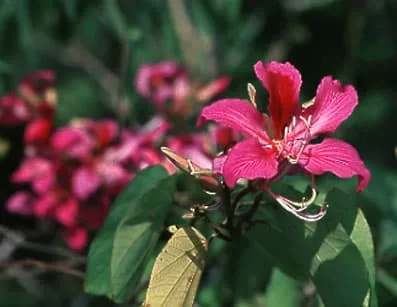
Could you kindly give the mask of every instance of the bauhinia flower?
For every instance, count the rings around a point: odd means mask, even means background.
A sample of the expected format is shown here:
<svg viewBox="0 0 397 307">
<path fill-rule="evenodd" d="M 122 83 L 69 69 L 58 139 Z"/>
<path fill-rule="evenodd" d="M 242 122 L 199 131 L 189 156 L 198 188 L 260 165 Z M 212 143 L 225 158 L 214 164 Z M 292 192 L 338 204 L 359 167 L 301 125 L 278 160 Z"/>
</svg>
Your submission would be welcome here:
<svg viewBox="0 0 397 307">
<path fill-rule="evenodd" d="M 212 98 L 227 89 L 230 83 L 230 77 L 226 76 L 221 77 L 207 84 L 202 83 L 191 79 L 185 67 L 174 62 L 168 61 L 154 64 L 142 64 L 138 71 L 135 80 L 135 86 L 137 93 L 146 98 L 156 106 L 158 112 L 167 114 L 168 116 L 180 118 L 188 118 L 195 110 L 196 105 L 207 102 Z"/>
<path fill-rule="evenodd" d="M 358 176 L 357 192 L 364 190 L 370 179 L 370 173 L 364 164 L 355 148 L 349 144 L 337 139 L 327 137 L 317 144 L 310 142 L 322 135 L 334 132 L 339 125 L 349 117 L 358 103 L 358 97 L 356 91 L 352 85 L 342 86 L 338 80 L 334 80 L 329 75 L 323 78 L 317 88 L 316 96 L 310 101 L 300 105 L 299 96 L 302 80 L 299 71 L 289 63 L 270 62 L 265 65 L 260 61 L 254 65 L 255 74 L 269 93 L 268 115 L 263 114 L 256 109 L 255 90 L 252 84 L 248 86 L 251 103 L 245 100 L 236 98 L 219 100 L 203 109 L 198 121 L 199 126 L 206 121 L 211 120 L 240 132 L 244 135 L 245 139 L 239 142 L 223 157 L 214 161 L 214 171 L 218 171 L 224 178 L 225 182 L 229 187 L 233 187 L 242 178 L 250 180 L 263 179 L 263 187 L 286 209 L 302 219 L 309 220 L 315 220 L 321 218 L 325 212 L 314 215 L 306 215 L 301 212 L 315 200 L 315 187 L 310 201 L 295 202 L 272 192 L 269 187 L 270 182 L 279 179 L 293 170 L 300 169 L 314 176 L 329 172 L 341 178 L 347 178 Z"/>
</svg>

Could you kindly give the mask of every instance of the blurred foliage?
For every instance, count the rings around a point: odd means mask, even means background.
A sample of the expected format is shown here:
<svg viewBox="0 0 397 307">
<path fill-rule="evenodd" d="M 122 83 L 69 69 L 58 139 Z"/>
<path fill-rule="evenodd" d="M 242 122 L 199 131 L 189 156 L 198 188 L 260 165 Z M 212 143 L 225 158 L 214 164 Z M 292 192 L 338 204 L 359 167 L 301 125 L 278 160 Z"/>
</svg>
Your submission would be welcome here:
<svg viewBox="0 0 397 307">
<path fill-rule="evenodd" d="M 395 306 L 397 301 L 397 184 L 395 146 L 397 103 L 396 79 L 397 63 L 397 2 L 393 0 L 282 0 L 259 1 L 247 0 L 176 0 L 162 1 L 104 0 L 100 1 L 78 0 L 0 0 L 0 95 L 15 88 L 22 77 L 30 72 L 41 69 L 55 70 L 58 80 L 59 105 L 57 111 L 58 124 L 64 124 L 74 117 L 112 117 L 127 125 L 146 120 L 153 110 L 134 92 L 133 79 L 140 64 L 171 60 L 185 64 L 193 76 L 206 81 L 222 74 L 230 74 L 233 79 L 227 96 L 246 97 L 246 82 L 257 84 L 251 67 L 258 59 L 290 61 L 303 73 L 303 100 L 314 96 L 316 87 L 322 76 L 330 74 L 357 87 L 361 104 L 337 134 L 357 147 L 363 159 L 369 163 L 373 176 L 369 188 L 362 196 L 362 208 L 369 221 L 376 245 L 377 289 L 380 306 Z M 295 306 L 293 292 L 297 285 L 263 258 L 263 279 L 248 281 L 247 271 L 231 261 L 230 265 L 240 277 L 239 286 L 234 285 L 237 277 L 211 267 L 205 278 L 198 298 L 200 306 L 223 306 L 219 299 L 228 294 L 232 297 L 236 287 L 240 292 L 238 306 L 275 306 L 274 302 L 288 292 L 291 296 L 284 306 Z M 51 273 L 27 278 L 12 278 L 0 276 L 0 306 L 110 306 L 111 302 L 82 295 L 78 283 L 60 274 Z M 3 203 L 11 190 L 8 179 L 21 157 L 21 131 L 17 129 L 2 129 L 0 133 L 2 148 L 0 165 L 5 166 L 0 179 L 0 199 Z M 0 222 L 12 226 L 22 226 L 26 230 L 38 228 L 34 221 L 12 217 L 2 211 Z M 244 241 L 232 254 L 242 256 L 237 260 L 244 262 L 251 257 Z M 352 185 L 330 179 L 323 182 L 324 186 L 346 189 Z M 246 282 L 257 290 L 255 295 L 243 287 Z M 45 243 L 58 238 L 52 236 L 38 239 Z M 258 86 L 259 96 L 265 101 L 265 92 Z M 227 260 L 216 252 L 219 264 Z M 33 256 L 25 250 L 19 257 Z M 268 282 L 268 290 L 263 286 Z"/>
</svg>

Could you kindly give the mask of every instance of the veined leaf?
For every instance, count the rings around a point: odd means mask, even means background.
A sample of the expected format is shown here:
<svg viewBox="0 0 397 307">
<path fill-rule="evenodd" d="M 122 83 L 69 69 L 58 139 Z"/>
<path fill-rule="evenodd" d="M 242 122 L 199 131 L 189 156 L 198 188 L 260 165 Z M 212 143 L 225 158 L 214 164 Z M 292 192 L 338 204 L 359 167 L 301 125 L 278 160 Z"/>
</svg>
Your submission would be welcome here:
<svg viewBox="0 0 397 307">
<path fill-rule="evenodd" d="M 187 306 L 193 306 L 194 300 L 205 264 L 208 247 L 207 239 L 196 229 L 192 227 L 184 227 L 177 230 L 173 235 L 157 258 L 154 265 L 151 276 L 145 302 L 145 306 Z"/>
<path fill-rule="evenodd" d="M 156 245 L 164 224 L 165 219 L 168 214 L 170 206 L 172 203 L 175 190 L 176 176 L 169 176 L 160 181 L 151 189 L 147 191 L 135 201 L 134 206 L 130 206 L 125 216 L 117 228 L 113 243 L 113 248 L 110 265 L 110 271 L 112 291 L 112 299 L 117 302 L 123 302 L 128 299 L 139 282 L 149 259 Z"/>
<path fill-rule="evenodd" d="M 163 167 L 157 166 L 153 166 L 139 172 L 133 180 L 119 196 L 116 200 L 104 224 L 91 245 L 88 256 L 88 261 L 87 274 L 85 282 L 85 291 L 92 294 L 103 295 L 110 295 L 112 291 L 110 277 L 110 265 L 113 248 L 113 244 L 117 227 L 124 217 L 129 208 L 134 208 L 139 206 L 138 199 L 146 192 L 158 184 L 163 179 L 169 176 Z"/>
</svg>

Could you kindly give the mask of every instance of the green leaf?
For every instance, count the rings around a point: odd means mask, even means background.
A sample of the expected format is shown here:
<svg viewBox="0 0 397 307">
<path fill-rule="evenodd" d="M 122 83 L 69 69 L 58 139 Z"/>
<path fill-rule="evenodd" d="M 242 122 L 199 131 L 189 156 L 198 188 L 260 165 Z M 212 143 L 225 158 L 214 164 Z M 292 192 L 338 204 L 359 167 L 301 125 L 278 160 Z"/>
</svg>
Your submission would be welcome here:
<svg viewBox="0 0 397 307">
<path fill-rule="evenodd" d="M 319 295 L 326 306 L 334 307 L 363 306 L 369 306 L 367 300 L 369 285 L 368 272 L 366 271 L 365 264 L 358 250 L 354 245 L 350 244 L 334 259 L 331 261 L 326 261 L 321 265 L 313 276 L 313 280 Z"/>
<path fill-rule="evenodd" d="M 113 244 L 113 249 L 110 266 L 112 291 L 112 299 L 117 302 L 122 302 L 126 300 L 131 296 L 132 290 L 136 287 L 140 280 L 148 260 L 155 247 L 163 227 L 164 222 L 174 198 L 176 179 L 174 175 L 163 179 L 150 189 L 143 194 L 132 203 L 131 203 L 125 216 L 117 228 Z"/>
<path fill-rule="evenodd" d="M 342 225 L 349 235 L 351 241 L 348 247 L 332 262 L 326 263 L 322 266 L 321 271 L 314 274 L 314 279 L 320 295 L 326 306 L 353 306 L 357 305 L 368 306 L 377 306 L 377 302 L 376 291 L 374 249 L 372 237 L 369 226 L 361 210 L 354 206 L 354 198 L 353 196 L 338 190 L 334 190 L 327 194 L 326 202 L 330 204 L 338 204 L 340 209 L 339 213 Z M 336 290 L 339 295 L 335 296 L 335 292 L 331 291 L 332 286 L 336 286 Z M 320 289 L 320 283 L 322 283 L 324 288 L 322 292 Z M 334 282 L 330 281 L 331 278 Z"/>
<path fill-rule="evenodd" d="M 249 236 L 260 247 L 264 253 L 268 253 L 281 270 L 298 279 L 312 278 L 316 286 L 322 301 L 328 306 L 377 306 L 375 291 L 375 277 L 374 260 L 372 239 L 369 227 L 361 211 L 355 205 L 355 198 L 338 190 L 334 190 L 326 196 L 326 203 L 330 205 L 327 214 L 323 219 L 316 223 L 303 222 L 278 208 L 269 208 L 277 222 L 278 230 L 270 227 L 257 227 L 255 232 Z"/>
<path fill-rule="evenodd" d="M 277 228 L 273 228 L 269 226 L 257 226 L 249 235 L 250 239 L 262 249 L 262 252 L 269 254 L 275 263 L 285 272 L 298 279 L 304 280 L 309 277 L 312 266 L 316 268 L 322 261 L 331 259 L 337 256 L 345 246 L 349 244 L 349 238 L 346 232 L 338 223 L 339 219 L 331 205 L 327 215 L 318 223 L 305 223 L 282 209 L 280 207 L 268 208 L 268 213 L 276 220 L 271 223 L 277 224 Z"/>
<path fill-rule="evenodd" d="M 298 283 L 293 279 L 278 269 L 274 269 L 272 275 L 271 280 L 268 286 L 264 300 L 264 306 L 271 307 L 293 307 L 299 305 L 300 295 L 298 287 Z"/>
<path fill-rule="evenodd" d="M 125 216 L 128 209 L 132 206 L 138 206 L 137 200 L 144 194 L 149 191 L 161 181 L 168 176 L 167 172 L 160 166 L 153 166 L 139 172 L 133 180 L 119 196 L 116 200 L 103 226 L 94 240 L 91 245 L 88 256 L 88 261 L 87 274 L 85 282 L 85 291 L 92 294 L 103 295 L 111 294 L 112 290 L 110 276 L 110 265 L 114 239 L 117 227 Z"/>
<path fill-rule="evenodd" d="M 183 227 L 178 229 L 167 243 L 162 251 L 156 259 L 152 272 L 145 302 L 145 306 L 193 306 L 194 300 L 205 264 L 208 250 L 208 243 L 205 237 L 196 229 L 192 227 Z"/>
<path fill-rule="evenodd" d="M 226 252 L 229 256 L 228 259 L 229 261 L 227 269 L 225 273 L 225 278 L 230 284 L 231 293 L 228 295 L 235 298 L 238 306 L 243 305 L 251 305 L 257 294 L 264 291 L 266 283 L 270 278 L 273 265 L 272 259 L 267 255 L 262 254 L 259 246 L 251 244 L 245 236 L 238 241 L 231 244 Z M 262 255 L 259 258 L 258 255 Z"/>
</svg>

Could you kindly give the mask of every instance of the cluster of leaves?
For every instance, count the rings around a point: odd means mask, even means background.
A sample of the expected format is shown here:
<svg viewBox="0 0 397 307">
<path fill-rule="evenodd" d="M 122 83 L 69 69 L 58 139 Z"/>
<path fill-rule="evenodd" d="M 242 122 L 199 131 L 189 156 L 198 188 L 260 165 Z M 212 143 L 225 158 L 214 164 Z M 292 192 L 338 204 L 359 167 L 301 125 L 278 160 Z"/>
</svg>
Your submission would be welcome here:
<svg viewBox="0 0 397 307">
<path fill-rule="evenodd" d="M 207 240 L 187 224 L 183 226 L 184 233 L 177 231 L 159 255 L 154 266 L 145 304 L 157 306 L 181 302 L 189 306 L 195 295 L 205 259 L 209 258 L 202 288 L 198 295 L 199 304 L 211 306 L 223 302 L 242 304 L 259 303 L 277 306 L 287 294 L 292 299 L 282 306 L 295 306 L 306 300 L 312 304 L 320 303 L 326 306 L 377 306 L 375 287 L 375 272 L 373 246 L 370 228 L 362 212 L 356 205 L 356 199 L 339 190 L 335 189 L 323 196 L 331 208 L 324 219 L 317 223 L 302 222 L 282 210 L 269 199 L 255 217 L 265 219 L 267 225 L 258 225 L 233 243 L 224 244 L 216 239 L 209 243 L 209 254 L 207 258 Z M 149 273 L 164 241 L 160 239 L 167 216 L 172 215 L 171 207 L 178 177 L 168 175 L 161 167 L 155 166 L 142 171 L 124 191 L 117 200 L 104 226 L 90 248 L 86 285 L 86 291 L 95 294 L 106 295 L 117 302 L 142 300 L 142 290 L 147 286 Z M 295 196 L 301 194 L 297 191 L 283 185 L 277 187 L 284 191 L 289 190 Z M 285 287 L 288 292 L 274 291 L 278 287 Z M 220 289 L 211 296 L 211 288 Z M 263 291 L 263 295 L 255 296 Z"/>
</svg>

